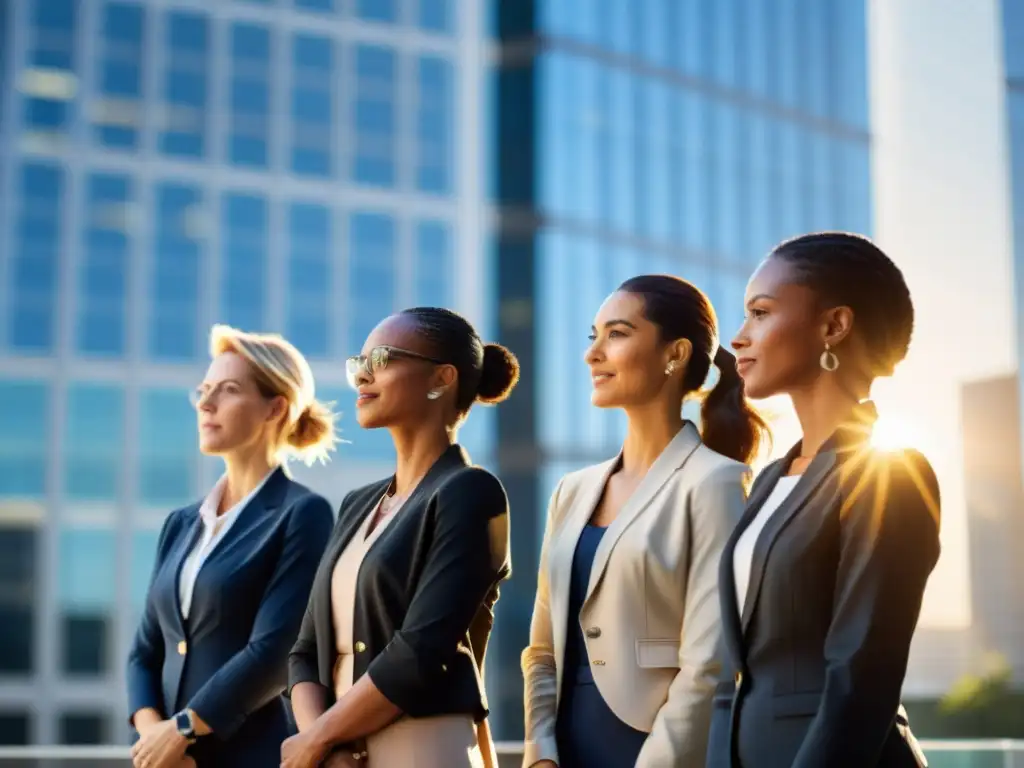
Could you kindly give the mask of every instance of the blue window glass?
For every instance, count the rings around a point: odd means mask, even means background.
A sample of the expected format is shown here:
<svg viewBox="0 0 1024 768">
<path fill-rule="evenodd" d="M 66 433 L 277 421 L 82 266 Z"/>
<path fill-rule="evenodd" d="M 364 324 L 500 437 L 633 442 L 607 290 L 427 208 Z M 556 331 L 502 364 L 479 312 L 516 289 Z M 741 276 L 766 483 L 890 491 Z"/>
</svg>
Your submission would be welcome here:
<svg viewBox="0 0 1024 768">
<path fill-rule="evenodd" d="M 221 271 L 220 311 L 218 321 L 250 331 L 264 330 L 269 214 L 266 199 L 252 195 L 232 193 L 225 195 L 223 202 L 223 249 Z"/>
<path fill-rule="evenodd" d="M 327 207 L 313 204 L 292 204 L 289 213 L 290 257 L 288 266 L 287 321 L 287 337 L 308 357 L 327 357 L 330 347 L 331 310 L 333 293 L 331 211 Z"/>
<path fill-rule="evenodd" d="M 804 43 L 803 61 L 801 62 L 802 90 L 801 101 L 804 108 L 816 116 L 827 119 L 830 107 L 833 69 L 831 57 L 831 52 L 835 47 L 832 36 L 833 28 L 830 22 L 831 14 L 828 3 L 804 3 L 801 11 L 805 15 L 803 39 Z"/>
<path fill-rule="evenodd" d="M 133 532 L 130 559 L 130 578 L 131 606 L 136 622 L 141 615 L 144 608 L 155 562 L 157 546 L 159 538 L 159 530 L 138 530 Z"/>
<path fill-rule="evenodd" d="M 555 216 L 573 216 L 577 194 L 584 193 L 578 175 L 586 164 L 577 153 L 580 149 L 577 133 L 573 129 L 577 127 L 581 110 L 578 104 L 579 95 L 574 82 L 577 71 L 582 65 L 578 59 L 560 51 L 555 50 L 540 57 L 538 61 L 538 87 L 540 94 L 540 108 L 537 115 L 541 139 L 537 144 L 538 160 L 536 167 L 540 185 L 540 201 L 545 211 Z"/>
<path fill-rule="evenodd" d="M 598 22 L 601 29 L 601 38 L 605 47 L 616 53 L 623 54 L 629 54 L 633 52 L 635 39 L 634 28 L 633 0 L 600 0 L 604 12 Z"/>
<path fill-rule="evenodd" d="M 11 8 L 9 3 L 0 3 L 0 43 L 6 51 L 9 45 L 8 40 L 8 34 L 10 27 Z M 0 66 L 0 93 L 7 93 L 8 72 L 6 66 Z M 4 99 L 0 99 L 0 129 L 2 129 L 7 117 L 5 109 Z"/>
<path fill-rule="evenodd" d="M 667 243 L 672 239 L 676 201 L 673 194 L 673 159 L 676 152 L 672 94 L 668 86 L 659 81 L 649 80 L 642 84 L 642 103 L 638 126 L 642 133 L 637 144 L 639 159 L 638 170 L 641 176 L 638 183 L 640 231 L 647 238 Z"/>
<path fill-rule="evenodd" d="M 184 389 L 154 389 L 141 391 L 138 435 L 139 457 L 138 496 L 144 504 L 156 507 L 171 507 L 188 503 L 197 492 L 197 454 L 196 417 L 188 398 L 188 391 Z"/>
<path fill-rule="evenodd" d="M 388 187 L 394 186 L 396 179 L 395 161 L 397 126 L 396 110 L 397 88 L 395 51 L 381 46 L 358 45 L 356 53 L 356 75 L 354 117 L 354 135 L 355 151 L 353 175 L 357 182 L 369 185 Z"/>
<path fill-rule="evenodd" d="M 22 91 L 24 95 L 24 120 L 26 131 L 50 140 L 66 132 L 71 122 L 73 106 L 78 87 L 74 68 L 76 27 L 79 21 L 78 4 L 75 0 L 33 0 L 30 7 L 30 25 L 27 56 L 27 71 L 22 73 Z"/>
<path fill-rule="evenodd" d="M 637 132 L 635 104 L 637 81 L 630 73 L 617 69 L 606 69 L 604 73 L 607 84 L 608 109 L 604 114 L 607 124 L 607 160 L 609 173 L 606 202 L 605 220 L 619 233 L 632 234 L 636 232 L 637 191 L 636 176 Z"/>
<path fill-rule="evenodd" d="M 317 387 L 317 396 L 322 402 L 334 403 L 333 410 L 340 415 L 336 425 L 343 443 L 339 444 L 337 461 L 365 461 L 370 460 L 386 462 L 395 461 L 395 450 L 387 429 L 375 429 L 369 430 L 361 428 L 356 419 L 355 391 L 346 386 L 328 386 Z M 357 354 L 360 348 L 356 348 L 350 354 Z"/>
<path fill-rule="evenodd" d="M 199 230 L 203 200 L 199 188 L 164 182 L 156 188 L 155 235 L 150 293 L 147 343 L 149 356 L 155 359 L 170 360 L 191 360 L 199 355 L 199 314 L 201 262 L 204 248 L 203 235 Z"/>
<path fill-rule="evenodd" d="M 731 340 L 742 326 L 745 312 L 744 307 L 744 299 L 749 276 L 745 270 L 725 272 L 719 275 L 716 282 L 717 291 L 714 297 L 714 304 L 719 324 L 720 343 L 724 346 L 728 347 Z"/>
<path fill-rule="evenodd" d="M 537 30 L 551 35 L 598 45 L 602 44 L 603 16 L 602 0 L 561 0 L 556 2 L 545 2 L 536 4 Z M 514 3 L 503 3 L 507 12 L 525 7 Z M 522 22 L 515 24 L 516 29 L 512 30 L 514 36 L 521 33 Z M 524 13 L 528 20 L 529 15 Z"/>
<path fill-rule="evenodd" d="M 420 306 L 448 307 L 453 303 L 452 287 L 455 279 L 451 258 L 452 240 L 450 228 L 447 222 L 439 221 L 422 221 L 417 224 L 416 234 L 415 303 Z"/>
<path fill-rule="evenodd" d="M 771 126 L 770 119 L 760 113 L 750 113 L 743 118 L 747 124 L 749 174 L 749 185 L 746 190 L 747 197 L 746 213 L 751 261 L 757 262 L 775 245 L 776 191 L 770 136 Z"/>
<path fill-rule="evenodd" d="M 771 44 L 772 98 L 786 107 L 800 108 L 799 82 L 801 78 L 802 57 L 804 48 L 801 44 L 800 29 L 803 17 L 799 0 L 776 0 L 776 9 L 770 16 Z"/>
<path fill-rule="evenodd" d="M 826 133 L 807 131 L 805 150 L 809 156 L 805 170 L 805 181 L 809 207 L 807 231 L 817 231 L 837 229 L 840 225 L 835 210 L 835 201 L 833 167 L 831 149 L 832 137 Z"/>
<path fill-rule="evenodd" d="M 741 119 L 738 109 L 730 103 L 718 102 L 712 105 L 713 126 L 712 130 L 714 163 L 710 178 L 714 190 L 712 210 L 715 218 L 714 249 L 728 260 L 735 261 L 742 258 L 746 242 L 747 223 L 742 206 L 745 197 L 742 192 L 745 188 L 743 174 Z"/>
<path fill-rule="evenodd" d="M 833 100 L 832 107 L 833 118 L 864 130 L 868 130 L 867 35 L 866 3 L 837 2 L 832 5 L 832 22 L 837 32 L 831 37 L 834 45 L 833 58 L 836 73 L 832 91 Z"/>
<path fill-rule="evenodd" d="M 103 9 L 98 68 L 98 89 L 100 94 L 93 107 L 92 120 L 95 140 L 102 145 L 117 149 L 137 149 L 142 115 L 142 57 L 143 49 L 144 9 L 136 3 L 108 2 Z"/>
<path fill-rule="evenodd" d="M 451 185 L 453 146 L 452 135 L 453 113 L 453 68 L 447 60 L 434 56 L 424 56 L 419 59 L 418 68 L 417 136 L 418 140 L 417 167 L 417 187 L 420 191 L 442 194 L 450 191 Z"/>
<path fill-rule="evenodd" d="M 710 22 L 713 32 L 709 41 L 713 50 L 712 72 L 715 80 L 725 85 L 734 87 L 739 84 L 739 73 L 738 56 L 742 54 L 738 44 L 738 27 L 745 23 L 739 0 L 718 0 L 705 6 L 705 12 L 711 14 Z"/>
<path fill-rule="evenodd" d="M 677 37 L 678 43 L 677 48 L 678 66 L 681 71 L 689 75 L 709 75 L 711 70 L 710 42 L 710 15 L 712 8 L 703 0 L 678 0 L 676 20 L 678 31 Z"/>
<path fill-rule="evenodd" d="M 1024 79 L 1024 4 L 1017 0 L 1003 0 L 1002 2 L 1005 61 L 1006 76 L 1011 79 Z"/>
<path fill-rule="evenodd" d="M 836 177 L 840 182 L 840 191 L 839 202 L 843 227 L 848 230 L 868 235 L 872 233 L 873 215 L 871 201 L 871 174 L 869 145 L 865 142 L 851 140 L 837 143 L 839 164 L 837 168 Z"/>
<path fill-rule="evenodd" d="M 640 0 L 633 5 L 638 18 L 640 38 L 638 53 L 657 66 L 667 68 L 674 67 L 673 55 L 676 42 L 673 34 L 672 21 L 677 9 L 676 0 Z"/>
<path fill-rule="evenodd" d="M 27 353 L 48 353 L 56 346 L 56 319 L 57 285 L 60 257 L 60 238 L 64 183 L 64 172 L 59 166 L 27 162 L 21 168 L 19 205 L 15 228 L 15 241 L 10 257 L 7 305 L 9 309 L 8 347 Z"/>
<path fill-rule="evenodd" d="M 773 133 L 773 154 L 776 159 L 776 186 L 775 191 L 779 199 L 776 240 L 780 241 L 803 233 L 803 225 L 806 218 L 804 212 L 806 200 L 801 188 L 802 159 L 801 133 L 798 125 L 784 120 L 776 120 Z"/>
<path fill-rule="evenodd" d="M 94 174 L 88 178 L 82 258 L 79 265 L 78 284 L 78 316 L 76 326 L 76 347 L 79 352 L 90 355 L 117 356 L 124 354 L 126 340 L 127 284 L 130 255 L 130 205 L 132 194 L 130 180 L 127 176 Z"/>
<path fill-rule="evenodd" d="M 330 12 L 335 10 L 335 0 L 294 0 L 296 9 L 322 12 Z"/>
<path fill-rule="evenodd" d="M 162 97 L 165 102 L 165 116 L 161 125 L 159 143 L 162 153 L 174 157 L 199 158 L 206 154 L 205 138 L 208 116 L 208 73 L 210 69 L 210 24 L 207 15 L 182 11 L 172 11 L 167 14 L 165 26 L 167 53 L 164 58 L 165 64 L 162 80 Z"/>
<path fill-rule="evenodd" d="M 350 217 L 349 279 L 350 283 L 349 310 L 349 337 L 348 344 L 352 354 L 361 349 L 368 335 L 379 322 L 395 310 L 396 298 L 396 265 L 397 227 L 393 218 L 386 214 L 357 212 Z"/>
<path fill-rule="evenodd" d="M 453 32 L 452 0 L 418 0 L 418 13 L 417 17 L 419 28 L 425 31 L 440 34 L 447 34 Z"/>
<path fill-rule="evenodd" d="M 62 446 L 64 462 L 63 485 L 65 495 L 68 499 L 114 501 L 118 496 L 120 471 L 123 462 L 124 428 L 124 398 L 122 389 L 117 386 L 97 384 L 75 383 L 68 390 L 66 431 Z"/>
<path fill-rule="evenodd" d="M 680 181 L 679 207 L 676 219 L 681 229 L 677 240 L 685 246 L 698 251 L 710 251 L 711 241 L 710 224 L 712 220 L 709 197 L 711 190 L 712 154 L 708 137 L 710 125 L 710 110 L 707 98 L 700 93 L 685 90 L 678 92 L 678 114 L 677 123 L 682 141 L 682 177 Z"/>
<path fill-rule="evenodd" d="M 47 443 L 50 415 L 48 386 L 40 382 L 12 381 L 0 381 L 0 497 L 42 499 L 45 493 L 47 466 Z"/>
<path fill-rule="evenodd" d="M 332 72 L 333 68 L 333 44 L 330 38 L 306 34 L 296 34 L 293 39 L 292 51 L 293 59 L 293 84 L 291 96 L 293 125 L 292 132 L 291 165 L 293 171 L 299 174 L 327 177 L 332 173 L 332 121 L 334 109 Z"/>
<path fill-rule="evenodd" d="M 271 42 L 269 29 L 261 25 L 236 23 L 231 28 L 231 52 L 230 109 L 228 148 L 228 158 L 233 165 L 266 168 L 269 162 L 270 116 Z"/>
<path fill-rule="evenodd" d="M 759 97 L 768 98 L 771 94 L 770 80 L 773 63 L 769 20 L 772 12 L 771 8 L 775 0 L 745 0 L 745 22 L 740 26 L 743 37 L 744 54 L 742 58 L 742 71 L 740 75 L 745 88 Z"/>
<path fill-rule="evenodd" d="M 355 4 L 357 16 L 361 19 L 369 21 L 387 23 L 394 23 L 398 21 L 398 0 L 356 0 Z"/>
<path fill-rule="evenodd" d="M 61 622 L 61 637 L 63 649 L 63 673 L 76 676 L 98 676 L 108 671 L 112 660 L 112 634 L 117 588 L 117 533 L 110 528 L 76 527 L 60 530 L 58 541 L 58 609 Z"/>
</svg>

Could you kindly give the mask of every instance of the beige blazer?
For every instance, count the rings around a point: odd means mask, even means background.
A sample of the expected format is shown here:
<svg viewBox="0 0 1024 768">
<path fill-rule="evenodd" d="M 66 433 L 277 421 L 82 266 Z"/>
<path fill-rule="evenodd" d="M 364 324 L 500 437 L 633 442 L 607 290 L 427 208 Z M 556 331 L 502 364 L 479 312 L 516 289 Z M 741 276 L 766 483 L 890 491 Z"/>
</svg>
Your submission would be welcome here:
<svg viewBox="0 0 1024 768">
<path fill-rule="evenodd" d="M 636 764 L 637 768 L 700 768 L 704 767 L 713 693 L 721 661 L 721 629 L 717 574 L 722 550 L 743 510 L 750 469 L 703 446 L 696 427 L 688 421 L 654 464 L 606 532 L 596 552 L 587 596 L 579 617 L 568 617 L 569 588 L 575 547 L 618 460 L 613 460 L 564 476 L 551 498 L 540 561 L 537 592 L 528 646 L 521 656 L 525 685 L 525 768 L 545 759 L 558 763 L 555 729 L 569 620 L 578 620 L 583 628 L 595 683 L 611 710 L 630 727 L 649 733 Z"/>
</svg>

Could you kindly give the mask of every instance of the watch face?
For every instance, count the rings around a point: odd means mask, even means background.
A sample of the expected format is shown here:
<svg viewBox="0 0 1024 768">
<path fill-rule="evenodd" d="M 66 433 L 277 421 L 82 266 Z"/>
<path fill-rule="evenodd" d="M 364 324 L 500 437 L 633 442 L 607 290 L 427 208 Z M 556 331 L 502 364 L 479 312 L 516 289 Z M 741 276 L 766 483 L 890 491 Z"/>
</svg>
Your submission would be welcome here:
<svg viewBox="0 0 1024 768">
<path fill-rule="evenodd" d="M 193 734 L 193 729 L 191 721 L 187 714 L 182 712 L 175 715 L 176 722 L 176 726 L 179 732 L 187 737 L 191 737 Z"/>
</svg>

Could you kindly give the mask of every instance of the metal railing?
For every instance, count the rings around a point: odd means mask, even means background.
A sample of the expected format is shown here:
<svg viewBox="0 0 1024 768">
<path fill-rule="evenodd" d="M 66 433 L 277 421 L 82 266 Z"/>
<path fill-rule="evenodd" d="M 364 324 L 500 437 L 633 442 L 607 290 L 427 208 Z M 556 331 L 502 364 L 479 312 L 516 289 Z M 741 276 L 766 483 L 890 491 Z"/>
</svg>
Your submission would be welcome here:
<svg viewBox="0 0 1024 768">
<path fill-rule="evenodd" d="M 129 749 L 123 746 L 38 746 L 8 747 L 0 746 L 0 768 L 126 768 L 130 766 Z M 988 740 L 922 740 L 920 744 L 928 757 L 930 768 L 1024 768 L 1024 740 L 992 739 Z M 498 742 L 497 747 L 501 768 L 519 768 L 522 754 L 522 744 L 515 742 Z"/>
</svg>

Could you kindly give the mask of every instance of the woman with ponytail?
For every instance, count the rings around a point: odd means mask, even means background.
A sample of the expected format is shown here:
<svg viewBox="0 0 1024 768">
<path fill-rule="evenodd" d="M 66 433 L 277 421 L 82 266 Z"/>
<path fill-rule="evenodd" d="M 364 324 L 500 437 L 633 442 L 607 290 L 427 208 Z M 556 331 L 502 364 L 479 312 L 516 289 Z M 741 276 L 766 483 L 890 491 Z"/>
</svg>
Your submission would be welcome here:
<svg viewBox="0 0 1024 768">
<path fill-rule="evenodd" d="M 592 403 L 599 408 L 623 408 L 629 423 L 622 451 L 613 460 L 564 476 L 550 500 L 529 643 L 522 660 L 526 691 L 526 749 L 523 767 L 704 768 L 714 686 L 720 665 L 720 619 L 717 582 L 719 556 L 743 510 L 749 463 L 765 434 L 765 426 L 746 402 L 732 355 L 719 346 L 717 320 L 706 295 L 683 279 L 662 275 L 631 278 L 605 301 L 595 319 L 586 358 L 593 380 Z M 719 371 L 719 380 L 702 404 L 702 429 L 682 417 L 683 400 L 699 394 L 713 364 Z"/>
</svg>

